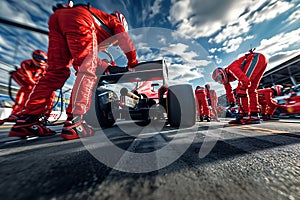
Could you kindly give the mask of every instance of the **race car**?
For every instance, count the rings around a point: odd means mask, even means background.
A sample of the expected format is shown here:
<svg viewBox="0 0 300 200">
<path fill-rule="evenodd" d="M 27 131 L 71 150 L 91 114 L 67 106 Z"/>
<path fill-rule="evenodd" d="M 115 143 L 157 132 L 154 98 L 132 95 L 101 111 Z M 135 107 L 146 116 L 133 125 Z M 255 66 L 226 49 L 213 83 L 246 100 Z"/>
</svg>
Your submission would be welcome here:
<svg viewBox="0 0 300 200">
<path fill-rule="evenodd" d="M 194 125 L 196 120 L 196 102 L 192 86 L 188 84 L 168 85 L 168 71 L 166 63 L 164 59 L 162 60 L 143 62 L 135 66 L 133 71 L 112 71 L 108 74 L 104 74 L 100 75 L 98 84 L 94 94 L 93 100 L 90 111 L 88 113 L 86 118 L 89 124 L 93 126 L 112 127 L 117 120 L 132 120 L 141 126 L 145 126 L 149 124 L 151 120 L 165 120 L 171 127 L 190 127 Z M 128 83 L 136 84 L 134 88 L 130 89 L 125 86 Z M 154 86 L 159 89 L 154 90 Z"/>
<path fill-rule="evenodd" d="M 297 87 L 292 88 L 289 94 L 282 97 L 274 98 L 277 99 L 278 103 L 280 106 L 279 110 L 281 118 L 282 117 L 293 117 L 300 116 L 300 85 L 296 86 Z"/>
</svg>

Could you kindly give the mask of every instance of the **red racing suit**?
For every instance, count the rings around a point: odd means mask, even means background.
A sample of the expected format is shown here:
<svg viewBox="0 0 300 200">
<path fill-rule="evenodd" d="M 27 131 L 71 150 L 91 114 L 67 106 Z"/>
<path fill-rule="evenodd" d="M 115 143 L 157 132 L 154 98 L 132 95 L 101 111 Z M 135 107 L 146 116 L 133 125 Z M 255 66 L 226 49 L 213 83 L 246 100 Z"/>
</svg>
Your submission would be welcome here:
<svg viewBox="0 0 300 200">
<path fill-rule="evenodd" d="M 83 115 L 89 110 L 92 95 L 94 87 L 97 81 L 96 71 L 99 64 L 103 69 L 107 67 L 107 62 L 99 63 L 97 57 L 98 51 L 102 46 L 106 46 L 110 43 L 114 43 L 117 39 L 118 44 L 125 54 L 128 60 L 128 67 L 137 64 L 135 47 L 125 30 L 122 24 L 118 21 L 117 17 L 96 9 L 83 5 L 79 5 L 71 8 L 57 8 L 51 16 L 48 23 L 49 27 L 48 65 L 48 72 L 40 79 L 39 83 L 34 87 L 29 99 L 26 103 L 26 109 L 23 114 L 32 115 L 42 114 L 45 110 L 45 105 L 52 92 L 62 87 L 70 75 L 70 67 L 72 63 L 77 75 L 71 94 L 70 103 L 66 109 L 67 113 L 78 115 Z M 90 11 L 94 13 L 97 17 L 103 21 L 113 34 L 112 36 L 95 20 Z"/>
<path fill-rule="evenodd" d="M 266 88 L 264 89 L 259 89 L 258 92 L 258 97 L 259 103 L 261 106 L 261 111 L 262 115 L 268 115 L 272 116 L 274 113 L 277 107 L 279 107 L 279 106 L 275 100 L 273 99 L 274 95 L 274 90 L 271 88 Z"/>
<path fill-rule="evenodd" d="M 205 89 L 203 88 L 197 88 L 195 91 L 196 100 L 197 100 L 198 115 L 203 116 L 205 115 L 210 116 L 210 112 L 207 99 L 207 95 Z"/>
<path fill-rule="evenodd" d="M 225 71 L 228 77 L 228 83 L 225 84 L 226 95 L 229 102 L 236 102 L 233 93 L 230 83 L 238 79 L 238 85 L 236 91 L 239 103 L 239 111 L 241 114 L 258 113 L 259 111 L 258 97 L 257 92 L 257 88 L 264 72 L 267 66 L 267 60 L 263 54 L 259 53 L 255 53 L 251 52 L 236 60 L 227 67 L 226 66 Z"/>
<path fill-rule="evenodd" d="M 210 90 L 206 89 L 207 96 L 208 100 L 208 103 L 211 107 L 213 115 L 214 114 L 213 118 L 214 116 L 217 120 L 218 116 L 217 106 L 218 102 L 218 97 L 215 90 L 211 90 L 210 88 Z"/>
<path fill-rule="evenodd" d="M 11 73 L 11 76 L 14 81 L 20 86 L 20 88 L 16 94 L 15 103 L 12 108 L 12 115 L 16 115 L 24 109 L 25 103 L 28 98 L 31 91 L 36 82 L 43 76 L 45 75 L 47 67 L 47 65 L 42 65 L 38 67 L 31 61 L 33 60 L 26 60 L 22 62 L 21 61 L 20 67 L 15 71 Z M 46 113 L 44 114 L 48 115 L 51 113 L 54 102 L 55 97 L 55 93 L 54 91 L 48 100 L 47 98 L 47 101 L 45 105 L 46 107 Z"/>
</svg>

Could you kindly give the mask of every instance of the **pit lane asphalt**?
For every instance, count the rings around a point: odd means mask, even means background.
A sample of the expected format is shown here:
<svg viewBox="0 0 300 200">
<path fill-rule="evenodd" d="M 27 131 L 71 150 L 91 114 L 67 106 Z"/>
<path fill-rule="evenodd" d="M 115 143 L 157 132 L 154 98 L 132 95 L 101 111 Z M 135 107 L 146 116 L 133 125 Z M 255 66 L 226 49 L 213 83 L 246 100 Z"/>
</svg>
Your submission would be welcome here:
<svg viewBox="0 0 300 200">
<path fill-rule="evenodd" d="M 0 188 L 0 199 L 7 199 L 139 199 L 287 199 L 299 199 L 300 186 L 300 125 L 299 120 L 281 120 L 277 122 L 264 122 L 258 125 L 236 126 L 228 126 L 225 121 L 220 123 L 214 122 L 209 123 L 204 122 L 196 124 L 196 136 L 192 144 L 180 158 L 165 168 L 142 174 L 121 172 L 113 169 L 100 162 L 90 154 L 81 140 L 63 141 L 58 135 L 42 138 L 33 138 L 29 140 L 22 140 L 6 137 L 10 126 L 0 127 L 0 173 L 1 177 Z M 136 142 L 134 137 L 123 134 L 117 126 L 106 130 L 109 136 L 122 149 L 133 149 L 139 152 L 154 150 L 173 140 L 172 128 L 168 127 L 164 129 L 166 133 L 156 134 L 152 137 L 142 142 Z M 209 139 L 213 142 L 217 141 L 211 150 L 209 145 L 205 146 L 204 141 Z M 207 150 L 207 155 L 199 156 L 200 148 Z M 54 128 L 59 132 L 61 127 Z M 187 128 L 186 134 L 190 134 Z"/>
</svg>

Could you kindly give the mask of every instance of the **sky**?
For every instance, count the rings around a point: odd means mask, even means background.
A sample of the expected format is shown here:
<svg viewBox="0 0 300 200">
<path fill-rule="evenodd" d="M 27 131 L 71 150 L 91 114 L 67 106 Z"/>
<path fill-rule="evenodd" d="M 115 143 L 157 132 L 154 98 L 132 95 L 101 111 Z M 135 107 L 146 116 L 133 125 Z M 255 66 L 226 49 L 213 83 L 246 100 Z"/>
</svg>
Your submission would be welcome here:
<svg viewBox="0 0 300 200">
<path fill-rule="evenodd" d="M 74 3 L 89 3 L 94 7 L 110 13 L 116 10 L 121 11 L 125 16 L 129 25 L 129 34 L 136 47 L 139 62 L 156 60 L 164 58 L 168 62 L 170 84 L 189 83 L 194 86 L 208 84 L 220 95 L 225 93 L 224 88 L 211 79 L 211 73 L 217 67 L 225 67 L 252 48 L 256 48 L 257 52 L 263 53 L 269 59 L 268 70 L 299 54 L 300 44 L 300 0 L 221 0 L 126 0 L 122 1 L 110 0 L 74 0 Z M 48 40 L 47 36 L 0 24 L 0 60 L 17 66 L 23 60 L 29 58 L 33 49 L 41 49 L 47 51 Z M 52 6 L 59 2 L 68 2 L 65 0 L 61 1 L 41 0 L 0 0 L 0 17 L 48 31 L 48 19 L 52 12 Z M 111 50 L 119 53 L 114 55 L 118 65 L 127 65 L 119 49 Z M 75 77 L 71 77 L 68 83 L 73 81 Z"/>
</svg>

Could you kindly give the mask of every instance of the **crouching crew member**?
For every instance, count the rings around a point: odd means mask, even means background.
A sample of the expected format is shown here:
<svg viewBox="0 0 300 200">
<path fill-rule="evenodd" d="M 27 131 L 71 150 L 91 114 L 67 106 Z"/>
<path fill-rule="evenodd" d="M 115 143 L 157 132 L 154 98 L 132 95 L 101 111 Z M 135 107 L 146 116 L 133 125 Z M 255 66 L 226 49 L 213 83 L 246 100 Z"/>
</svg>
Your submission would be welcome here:
<svg viewBox="0 0 300 200">
<path fill-rule="evenodd" d="M 7 122 L 16 122 L 18 118 L 18 113 L 22 112 L 24 108 L 26 102 L 34 86 L 40 78 L 46 74 L 47 68 L 47 53 L 42 50 L 34 50 L 32 53 L 32 58 L 21 62 L 20 67 L 10 73 L 12 78 L 20 87 L 16 95 L 15 102 L 12 108 L 12 111 L 10 115 L 7 119 L 1 120 L 0 124 Z M 46 108 L 45 109 L 45 116 L 48 118 L 53 108 L 55 96 L 55 92 L 54 91 L 45 104 Z"/>
<path fill-rule="evenodd" d="M 263 54 L 254 52 L 254 50 L 250 50 L 248 53 L 231 63 L 228 67 L 224 68 L 218 68 L 213 71 L 212 77 L 215 81 L 220 83 L 224 85 L 226 91 L 226 95 L 231 105 L 234 105 L 236 101 L 233 94 L 232 88 L 230 82 L 237 80 L 238 84 L 236 91 L 239 107 L 239 113 L 237 118 L 228 122 L 231 124 L 255 124 L 260 123 L 260 119 L 259 114 L 260 113 L 258 100 L 257 89 L 260 81 L 265 70 L 267 66 L 267 59 Z"/>
<path fill-rule="evenodd" d="M 283 95 L 283 86 L 281 85 L 275 85 L 270 88 L 259 89 L 258 92 L 258 97 L 259 103 L 261 106 L 261 112 L 263 120 L 265 121 L 268 120 L 277 119 L 279 118 L 274 118 L 273 116 L 277 108 L 281 106 L 279 104 L 278 106 L 276 99 L 275 101 L 274 97 Z"/>
</svg>

